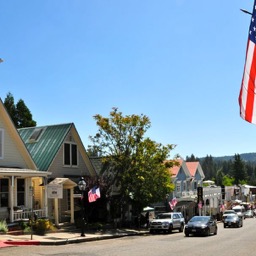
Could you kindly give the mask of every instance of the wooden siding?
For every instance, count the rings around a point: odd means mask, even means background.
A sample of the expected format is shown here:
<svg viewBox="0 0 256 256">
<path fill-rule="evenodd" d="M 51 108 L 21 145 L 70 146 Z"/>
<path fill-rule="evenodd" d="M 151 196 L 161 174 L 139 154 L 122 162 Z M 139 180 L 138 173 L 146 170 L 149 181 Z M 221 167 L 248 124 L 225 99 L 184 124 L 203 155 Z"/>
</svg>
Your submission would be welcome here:
<svg viewBox="0 0 256 256">
<path fill-rule="evenodd" d="M 64 166 L 64 160 L 63 162 L 64 155 L 63 150 L 64 152 L 64 145 L 63 143 L 53 162 L 50 167 L 48 171 L 52 173 L 51 177 L 62 177 L 72 175 L 79 176 L 84 175 L 82 176 L 90 175 L 89 171 L 86 164 L 83 159 L 80 150 L 79 152 L 79 148 L 77 148 L 78 152 L 78 166 L 76 167 L 70 167 Z"/>
<path fill-rule="evenodd" d="M 3 159 L 0 159 L 0 166 L 8 167 L 12 167 L 27 168 L 26 162 L 25 161 L 16 145 L 7 128 L 0 118 L 0 128 L 4 129 L 4 140 L 3 155 Z"/>
</svg>

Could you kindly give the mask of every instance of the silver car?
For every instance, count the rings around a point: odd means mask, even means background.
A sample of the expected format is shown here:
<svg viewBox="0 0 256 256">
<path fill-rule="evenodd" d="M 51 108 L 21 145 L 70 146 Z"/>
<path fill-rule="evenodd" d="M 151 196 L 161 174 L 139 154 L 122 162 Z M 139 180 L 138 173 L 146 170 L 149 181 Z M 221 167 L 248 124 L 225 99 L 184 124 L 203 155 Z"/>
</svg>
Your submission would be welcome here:
<svg viewBox="0 0 256 256">
<path fill-rule="evenodd" d="M 181 212 L 171 212 L 167 213 L 162 213 L 160 214 L 154 219 L 150 222 L 150 229 L 149 227 L 150 233 L 158 232 L 161 231 L 171 233 L 173 229 L 174 230 L 178 230 L 179 232 L 183 232 L 184 226 L 185 223 L 184 218 Z"/>
</svg>

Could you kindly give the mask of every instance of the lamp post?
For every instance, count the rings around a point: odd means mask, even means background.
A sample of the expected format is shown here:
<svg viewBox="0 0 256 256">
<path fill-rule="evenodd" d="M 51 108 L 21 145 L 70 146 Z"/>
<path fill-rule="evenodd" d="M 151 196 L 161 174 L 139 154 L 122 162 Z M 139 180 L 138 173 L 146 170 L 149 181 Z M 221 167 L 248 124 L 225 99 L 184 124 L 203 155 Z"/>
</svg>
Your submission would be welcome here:
<svg viewBox="0 0 256 256">
<path fill-rule="evenodd" d="M 78 181 L 78 186 L 81 192 L 82 192 L 81 203 L 82 205 L 81 212 L 82 210 L 81 214 L 82 218 L 81 229 L 81 236 L 83 237 L 85 236 L 84 232 L 85 220 L 85 210 L 84 203 L 85 193 L 87 186 L 87 185 L 83 177 L 82 176 L 79 182 Z"/>
</svg>

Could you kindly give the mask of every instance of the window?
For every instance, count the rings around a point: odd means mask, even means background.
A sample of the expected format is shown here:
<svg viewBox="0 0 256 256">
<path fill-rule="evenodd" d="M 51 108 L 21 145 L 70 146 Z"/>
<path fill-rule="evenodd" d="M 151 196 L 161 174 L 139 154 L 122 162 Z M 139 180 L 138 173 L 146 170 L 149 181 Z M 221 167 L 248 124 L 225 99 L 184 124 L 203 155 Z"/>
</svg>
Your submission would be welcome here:
<svg viewBox="0 0 256 256">
<path fill-rule="evenodd" d="M 0 159 L 3 159 L 3 153 L 4 139 L 4 130 L 2 129 L 0 129 Z"/>
<path fill-rule="evenodd" d="M 186 191 L 186 184 L 184 180 L 183 185 L 183 191 Z"/>
<path fill-rule="evenodd" d="M 42 133 L 43 129 L 44 128 L 35 128 L 32 134 L 29 139 L 29 142 L 36 142 L 39 138 Z"/>
<path fill-rule="evenodd" d="M 7 179 L 0 179 L 0 207 L 8 207 L 9 191 L 8 192 L 9 184 L 9 180 Z"/>
<path fill-rule="evenodd" d="M 77 166 L 78 164 L 77 150 L 77 146 L 76 144 L 66 143 L 64 145 L 64 165 L 67 166 Z"/>
<path fill-rule="evenodd" d="M 17 179 L 17 204 L 18 206 L 23 205 L 25 205 L 25 180 L 23 179 Z"/>
<path fill-rule="evenodd" d="M 181 190 L 181 185 L 179 180 L 176 184 L 176 192 L 180 192 Z"/>
</svg>

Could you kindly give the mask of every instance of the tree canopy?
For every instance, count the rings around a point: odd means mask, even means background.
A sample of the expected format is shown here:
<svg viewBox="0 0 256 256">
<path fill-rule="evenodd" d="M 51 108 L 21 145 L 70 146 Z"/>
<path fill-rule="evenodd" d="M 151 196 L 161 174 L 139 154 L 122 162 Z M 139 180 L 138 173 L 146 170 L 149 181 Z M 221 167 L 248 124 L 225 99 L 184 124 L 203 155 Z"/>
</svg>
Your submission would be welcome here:
<svg viewBox="0 0 256 256">
<path fill-rule="evenodd" d="M 13 95 L 9 92 L 6 97 L 4 101 L 4 105 L 7 110 L 16 128 L 32 127 L 36 126 L 36 121 L 33 120 L 32 115 L 30 111 L 23 100 L 21 99 L 15 104 Z"/>
<path fill-rule="evenodd" d="M 166 194 L 170 193 L 174 187 L 171 181 L 171 177 L 168 168 L 178 164 L 175 160 L 165 161 L 170 157 L 170 152 L 174 147 L 174 145 L 167 145 L 165 146 L 150 139 L 145 136 L 146 131 L 150 128 L 151 124 L 149 118 L 144 115 L 128 115 L 124 116 L 117 108 L 113 108 L 109 117 L 104 117 L 98 114 L 94 116 L 99 129 L 95 136 L 89 136 L 94 145 L 88 147 L 90 152 L 96 152 L 102 157 L 103 167 L 103 175 L 107 181 L 107 187 L 110 189 L 112 185 L 118 186 L 120 194 L 123 198 L 122 202 L 132 201 L 139 212 L 145 206 L 151 203 L 159 202 L 166 198 Z"/>
</svg>

